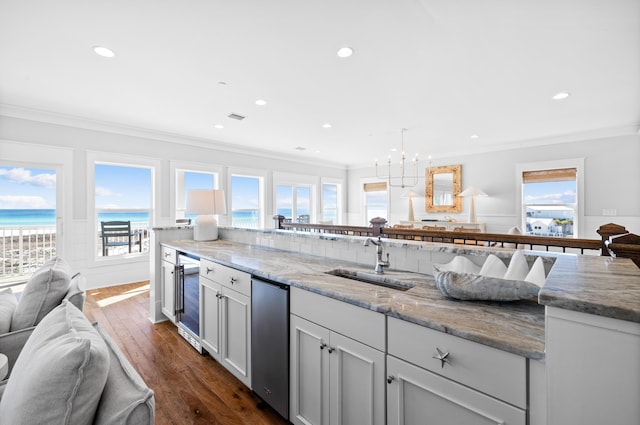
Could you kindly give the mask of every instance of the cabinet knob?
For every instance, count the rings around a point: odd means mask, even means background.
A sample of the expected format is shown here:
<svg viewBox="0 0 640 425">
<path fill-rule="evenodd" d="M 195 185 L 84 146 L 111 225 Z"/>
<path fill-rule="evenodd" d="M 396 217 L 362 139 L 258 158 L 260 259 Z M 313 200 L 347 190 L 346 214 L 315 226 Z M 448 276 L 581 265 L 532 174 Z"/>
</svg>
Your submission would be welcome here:
<svg viewBox="0 0 640 425">
<path fill-rule="evenodd" d="M 335 351 L 335 347 L 333 347 L 329 346 L 328 351 L 329 353 L 333 353 L 331 352 Z"/>
<path fill-rule="evenodd" d="M 206 269 L 206 274 L 208 274 L 214 270 L 208 267 Z"/>
<path fill-rule="evenodd" d="M 237 279 L 235 277 L 231 277 L 230 280 L 230 282 L 232 285 L 236 283 Z"/>
<path fill-rule="evenodd" d="M 449 363 L 450 365 L 450 361 L 448 358 L 450 354 L 449 352 L 444 352 L 440 350 L 440 349 L 436 347 L 437 354 L 432 357 L 434 359 L 440 360 L 441 362 L 441 368 L 444 368 L 445 363 Z"/>
<path fill-rule="evenodd" d="M 217 294 L 216 292 L 216 298 L 220 299 L 224 297 L 223 296 L 222 294 L 218 292 Z"/>
<path fill-rule="evenodd" d="M 395 377 L 391 375 L 390 374 L 387 378 L 387 383 L 390 384 L 395 380 Z"/>
<path fill-rule="evenodd" d="M 165 258 L 171 256 L 171 254 L 167 252 L 164 253 Z"/>
<path fill-rule="evenodd" d="M 321 342 L 320 347 L 321 351 L 322 350 L 326 347 L 327 347 L 327 344 L 323 342 Z"/>
</svg>

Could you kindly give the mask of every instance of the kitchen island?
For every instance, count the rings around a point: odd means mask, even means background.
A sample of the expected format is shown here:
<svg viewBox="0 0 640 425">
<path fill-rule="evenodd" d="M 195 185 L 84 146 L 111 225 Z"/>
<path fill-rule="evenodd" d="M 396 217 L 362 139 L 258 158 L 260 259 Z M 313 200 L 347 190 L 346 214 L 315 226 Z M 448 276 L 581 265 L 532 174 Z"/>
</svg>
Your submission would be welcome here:
<svg viewBox="0 0 640 425">
<path fill-rule="evenodd" d="M 362 238 L 309 236 L 299 233 L 226 230 L 227 239 L 210 242 L 196 242 L 190 239 L 166 240 L 162 244 L 265 279 L 289 285 L 299 294 L 316 294 L 313 304 L 334 299 L 336 308 L 345 303 L 386 317 L 387 342 L 376 348 L 385 359 L 388 384 L 386 388 L 387 423 L 397 423 L 398 418 L 413 413 L 424 416 L 423 404 L 445 412 L 449 403 L 439 404 L 441 398 L 416 405 L 398 403 L 400 397 L 417 390 L 416 399 L 426 399 L 434 385 L 441 391 L 459 382 L 466 387 L 452 388 L 447 398 L 476 406 L 482 417 L 500 417 L 508 423 L 552 424 L 569 423 L 578 416 L 580 423 L 599 423 L 591 419 L 607 417 L 612 424 L 640 418 L 634 399 L 640 392 L 637 358 L 640 348 L 640 271 L 630 260 L 529 251 L 527 255 L 544 257 L 547 279 L 538 300 L 500 303 L 496 302 L 458 301 L 446 298 L 439 292 L 430 273 L 433 264 L 447 262 L 456 255 L 464 255 L 478 263 L 491 252 L 504 258 L 513 254 L 513 250 L 460 247 L 444 244 L 402 242 L 383 240 L 386 251 L 391 253 L 392 262 L 411 271 L 385 270 L 385 278 L 411 286 L 405 290 L 391 289 L 333 275 L 337 269 L 372 274 L 375 261 L 374 251 L 362 247 Z M 434 341 L 453 349 L 449 364 L 444 353 L 436 354 Z M 465 351 L 474 353 L 468 361 L 475 366 L 460 375 L 454 375 L 466 366 Z M 617 359 L 615 367 L 609 368 L 602 364 L 608 352 Z M 310 323 L 295 321 L 296 331 L 308 331 Z M 439 356 L 444 357 L 441 368 L 426 363 Z M 514 376 L 509 382 L 496 382 L 501 374 Z M 601 350 L 593 339 L 605 334 Z M 458 338 L 469 343 L 460 347 L 456 346 Z M 492 396 L 484 399 L 473 399 L 482 393 Z M 490 375 L 473 375 L 484 368 Z M 284 240 L 286 249 L 275 249 Z M 630 374 L 631 378 L 621 383 L 620 378 Z M 302 308 L 296 315 L 305 316 Z M 457 411 L 449 417 L 459 418 Z M 516 407 L 512 409 L 502 401 Z"/>
</svg>

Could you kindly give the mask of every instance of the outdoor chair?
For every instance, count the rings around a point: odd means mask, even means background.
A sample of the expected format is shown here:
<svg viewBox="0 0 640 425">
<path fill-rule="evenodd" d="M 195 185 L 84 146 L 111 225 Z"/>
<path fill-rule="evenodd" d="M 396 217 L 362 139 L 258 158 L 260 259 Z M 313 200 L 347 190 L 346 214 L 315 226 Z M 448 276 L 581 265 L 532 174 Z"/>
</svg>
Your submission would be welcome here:
<svg viewBox="0 0 640 425">
<path fill-rule="evenodd" d="M 103 256 L 108 256 L 108 248 L 111 247 L 128 246 L 128 252 L 132 253 L 132 243 L 139 243 L 139 241 L 132 241 L 133 237 L 138 235 L 138 232 L 132 233 L 131 230 L 131 221 L 110 221 L 108 222 L 101 222 L 102 251 Z"/>
</svg>

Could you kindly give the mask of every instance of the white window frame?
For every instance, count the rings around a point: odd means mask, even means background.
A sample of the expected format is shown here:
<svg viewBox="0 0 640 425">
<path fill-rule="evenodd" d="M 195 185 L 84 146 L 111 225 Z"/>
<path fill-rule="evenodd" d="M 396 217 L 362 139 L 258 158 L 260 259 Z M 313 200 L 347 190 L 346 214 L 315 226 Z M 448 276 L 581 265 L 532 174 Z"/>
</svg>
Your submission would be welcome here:
<svg viewBox="0 0 640 425">
<path fill-rule="evenodd" d="M 87 228 L 86 245 L 94 254 L 86 256 L 90 266 L 94 266 L 112 263 L 125 263 L 148 262 L 150 251 L 130 254 L 104 257 L 98 255 L 97 246 L 97 236 L 100 230 L 96 219 L 95 190 L 95 167 L 96 163 L 117 165 L 118 166 L 149 168 L 151 172 L 151 204 L 149 208 L 149 227 L 154 227 L 158 220 L 158 200 L 162 199 L 160 191 L 160 180 L 161 160 L 145 157 L 113 153 L 93 151 L 87 151 Z"/>
<path fill-rule="evenodd" d="M 232 180 L 233 176 L 247 177 L 252 178 L 257 178 L 259 182 L 259 219 L 260 227 L 267 228 L 267 221 L 271 221 L 272 216 L 267 216 L 266 212 L 270 206 L 267 205 L 267 199 L 265 196 L 265 188 L 268 183 L 269 177 L 267 172 L 262 170 L 234 167 L 229 167 L 227 171 L 226 192 L 227 216 L 225 222 L 228 226 L 232 226 L 232 211 L 233 207 L 232 202 L 233 197 L 232 188 Z"/>
<path fill-rule="evenodd" d="M 295 221 L 297 217 L 297 187 L 308 187 L 311 195 L 309 210 L 310 214 L 310 223 L 317 223 L 318 209 L 318 192 L 320 179 L 316 176 L 283 173 L 279 173 L 273 172 L 272 198 L 273 200 L 274 215 L 276 214 L 277 196 L 276 190 L 278 186 L 284 185 L 288 186 L 292 186 L 292 215 L 296 216 L 291 218 Z"/>
<path fill-rule="evenodd" d="M 361 200 L 362 210 L 361 221 L 365 223 L 364 226 L 369 226 L 370 224 L 367 220 L 367 204 L 366 191 L 364 190 L 365 184 L 372 183 L 385 183 L 387 186 L 387 200 L 386 217 L 384 217 L 388 223 L 390 219 L 390 188 L 388 182 L 379 178 L 361 178 L 359 187 L 361 194 Z"/>
<path fill-rule="evenodd" d="M 344 180 L 335 178 L 322 177 L 319 187 L 319 192 L 320 206 L 318 214 L 319 217 L 323 217 L 324 213 L 324 206 L 323 187 L 325 184 L 330 185 L 337 185 L 337 209 L 336 213 L 337 221 L 334 225 L 342 225 L 343 221 L 344 190 Z"/>
<path fill-rule="evenodd" d="M 56 171 L 56 252 L 59 257 L 68 258 L 73 251 L 74 242 L 78 242 L 73 239 L 73 232 L 68 233 L 70 237 L 66 237 L 65 231 L 72 228 L 73 220 L 73 149 L 54 148 L 22 142 L 18 143 L 0 139 L 0 147 L 3 159 L 2 165 L 30 168 L 52 169 Z"/>
<path fill-rule="evenodd" d="M 223 167 L 219 166 L 195 162 L 175 161 L 170 161 L 170 207 L 171 215 L 169 224 L 175 224 L 176 218 L 184 218 L 184 212 L 182 217 L 178 217 L 178 212 L 181 206 L 183 211 L 186 207 L 180 204 L 179 199 L 184 199 L 184 182 L 179 180 L 177 173 L 178 171 L 198 173 L 205 173 L 215 175 L 214 184 L 214 189 L 219 189 L 223 186 Z"/>
<path fill-rule="evenodd" d="M 520 226 L 524 226 L 522 230 L 526 229 L 526 210 L 524 207 L 523 190 L 523 172 L 555 169 L 576 168 L 576 209 L 574 219 L 574 238 L 582 238 L 584 234 L 584 218 L 585 214 L 584 209 L 584 158 L 572 158 L 570 159 L 564 159 L 523 163 L 516 164 L 516 194 L 515 198 L 516 206 L 515 210 L 517 215 Z"/>
</svg>

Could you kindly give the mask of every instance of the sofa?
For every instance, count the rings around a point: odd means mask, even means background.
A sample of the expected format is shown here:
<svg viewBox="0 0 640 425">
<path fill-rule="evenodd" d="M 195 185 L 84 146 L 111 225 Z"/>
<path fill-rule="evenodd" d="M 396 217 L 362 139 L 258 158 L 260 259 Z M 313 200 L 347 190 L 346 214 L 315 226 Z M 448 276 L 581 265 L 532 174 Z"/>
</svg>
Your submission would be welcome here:
<svg viewBox="0 0 640 425">
<path fill-rule="evenodd" d="M 8 357 L 9 368 L 11 368 L 20 352 L 11 351 L 12 348 L 22 347 L 35 326 L 54 308 L 64 300 L 69 301 L 82 311 L 86 296 L 84 289 L 85 285 L 85 278 L 79 273 L 74 274 L 69 264 L 61 258 L 57 257 L 43 264 L 27 281 L 22 292 L 17 296 L 10 287 L 0 291 L 0 340 L 13 340 L 22 341 L 22 344 L 16 343 L 4 344 L 7 351 L 0 350 L 4 354 Z"/>
<path fill-rule="evenodd" d="M 82 311 L 85 299 L 84 278 L 79 274 L 72 275 L 70 267 L 62 260 L 57 258 L 42 266 L 28 281 L 18 299 L 11 291 L 0 291 L 0 352 L 8 358 L 8 377 L 0 382 L 0 425 L 41 424 L 94 424 L 103 425 L 128 424 L 133 425 L 154 423 L 155 400 L 153 391 L 148 387 L 108 334 L 97 323 L 91 324 Z"/>
</svg>

